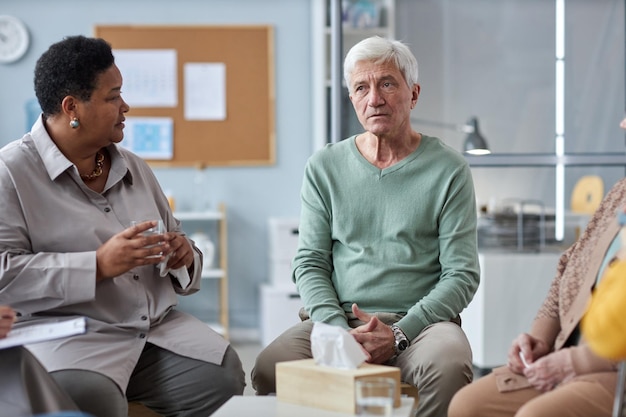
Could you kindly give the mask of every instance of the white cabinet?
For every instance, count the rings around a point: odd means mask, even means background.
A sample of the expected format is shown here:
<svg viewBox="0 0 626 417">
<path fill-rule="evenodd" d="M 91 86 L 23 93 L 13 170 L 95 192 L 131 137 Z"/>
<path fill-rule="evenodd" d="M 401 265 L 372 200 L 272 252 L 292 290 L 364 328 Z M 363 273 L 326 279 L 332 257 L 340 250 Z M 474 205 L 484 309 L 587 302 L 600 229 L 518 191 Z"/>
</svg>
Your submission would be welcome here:
<svg viewBox="0 0 626 417">
<path fill-rule="evenodd" d="M 462 325 L 472 348 L 474 365 L 483 370 L 506 364 L 508 351 L 512 341 L 521 333 L 529 331 L 532 322 L 547 293 L 555 273 L 561 253 L 549 252 L 537 253 L 515 252 L 481 252 L 479 256 L 481 271 L 481 281 L 476 294 L 467 308 L 461 313 Z"/>
<path fill-rule="evenodd" d="M 330 134 L 331 39 L 334 28 L 330 27 L 332 2 L 340 0 L 312 0 L 311 5 L 312 26 L 313 76 L 313 81 L 314 145 L 314 150 L 322 147 L 329 142 Z M 342 61 L 349 49 L 361 40 L 374 35 L 391 38 L 395 38 L 395 0 L 341 0 L 343 22 L 341 26 L 342 38 Z M 353 112 L 342 77 L 342 119 L 341 139 L 363 130 Z"/>
<path fill-rule="evenodd" d="M 292 279 L 292 262 L 296 254 L 299 234 L 298 230 L 299 226 L 299 218 L 270 218 L 268 222 L 269 234 L 269 251 L 268 255 L 269 265 L 269 281 L 272 286 L 281 287 L 286 287 L 296 292 L 295 284 Z"/>
<path fill-rule="evenodd" d="M 269 283 L 261 286 L 260 293 L 261 321 L 262 345 L 266 346 L 284 331 L 299 321 L 298 312 L 303 305 L 292 278 L 292 261 L 297 251 L 299 218 L 280 218 L 276 217 L 268 220 L 269 237 L 268 266 Z"/>
<path fill-rule="evenodd" d="M 266 346 L 270 343 L 283 332 L 300 321 L 298 314 L 302 306 L 302 302 L 299 295 L 294 286 L 283 286 L 261 285 L 261 324 L 262 346 Z"/>
<path fill-rule="evenodd" d="M 175 212 L 174 216 L 181 221 L 183 229 L 185 229 L 185 225 L 192 222 L 199 223 L 217 223 L 217 236 L 211 236 L 216 242 L 216 253 L 218 257 L 210 268 L 204 268 L 202 275 L 203 279 L 216 281 L 219 289 L 219 321 L 216 323 L 207 323 L 214 329 L 228 339 L 229 335 L 229 317 L 228 294 L 228 269 L 227 246 L 227 227 L 226 208 L 224 204 L 219 204 L 218 210 L 214 211 L 188 212 Z M 205 229 L 209 229 L 209 224 Z"/>
</svg>

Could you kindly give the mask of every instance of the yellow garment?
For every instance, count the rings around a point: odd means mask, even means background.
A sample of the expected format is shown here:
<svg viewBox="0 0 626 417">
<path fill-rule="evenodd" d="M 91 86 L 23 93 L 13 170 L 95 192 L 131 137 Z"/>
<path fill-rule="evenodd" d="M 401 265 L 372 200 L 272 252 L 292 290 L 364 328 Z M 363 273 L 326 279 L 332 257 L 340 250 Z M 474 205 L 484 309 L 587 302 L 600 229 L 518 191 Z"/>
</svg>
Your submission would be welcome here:
<svg viewBox="0 0 626 417">
<path fill-rule="evenodd" d="M 591 349 L 598 355 L 605 358 L 615 360 L 626 360 L 626 260 L 616 259 L 608 265 L 599 284 L 593 294 L 586 312 L 581 323 L 581 330 Z"/>
</svg>

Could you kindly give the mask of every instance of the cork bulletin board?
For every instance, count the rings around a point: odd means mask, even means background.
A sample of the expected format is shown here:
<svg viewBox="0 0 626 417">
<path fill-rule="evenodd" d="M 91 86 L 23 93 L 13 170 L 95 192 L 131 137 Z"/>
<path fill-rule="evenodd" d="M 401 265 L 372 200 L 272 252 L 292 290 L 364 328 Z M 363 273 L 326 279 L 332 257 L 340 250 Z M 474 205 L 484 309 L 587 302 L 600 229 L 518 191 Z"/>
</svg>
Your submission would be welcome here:
<svg viewBox="0 0 626 417">
<path fill-rule="evenodd" d="M 100 25 L 95 27 L 95 36 L 107 40 L 114 49 L 175 49 L 177 57 L 177 105 L 173 107 L 132 107 L 126 116 L 143 117 L 168 117 L 173 119 L 173 158 L 168 160 L 147 160 L 151 165 L 179 167 L 236 166 L 269 165 L 275 163 L 275 114 L 273 32 L 271 26 L 178 26 Z M 226 119 L 222 120 L 186 120 L 184 112 L 184 93 L 183 66 L 187 63 L 207 63 L 216 62 L 225 64 Z"/>
</svg>

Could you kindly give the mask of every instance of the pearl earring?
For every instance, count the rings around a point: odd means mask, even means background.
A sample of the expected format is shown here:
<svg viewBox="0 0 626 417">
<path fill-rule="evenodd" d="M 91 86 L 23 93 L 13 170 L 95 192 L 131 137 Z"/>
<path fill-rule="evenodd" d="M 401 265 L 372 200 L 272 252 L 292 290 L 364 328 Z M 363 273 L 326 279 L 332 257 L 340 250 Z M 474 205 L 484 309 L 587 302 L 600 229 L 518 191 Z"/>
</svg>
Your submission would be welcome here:
<svg viewBox="0 0 626 417">
<path fill-rule="evenodd" d="M 80 123 L 78 119 L 77 118 L 73 118 L 70 122 L 69 124 L 72 129 L 77 129 L 80 125 Z"/>
</svg>

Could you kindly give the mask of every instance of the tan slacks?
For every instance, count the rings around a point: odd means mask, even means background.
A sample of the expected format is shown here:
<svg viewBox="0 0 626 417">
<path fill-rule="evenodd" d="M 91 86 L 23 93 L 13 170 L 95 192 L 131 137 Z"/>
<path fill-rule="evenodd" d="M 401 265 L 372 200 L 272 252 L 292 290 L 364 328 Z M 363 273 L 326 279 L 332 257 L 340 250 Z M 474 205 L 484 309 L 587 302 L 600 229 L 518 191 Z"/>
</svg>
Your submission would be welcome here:
<svg viewBox="0 0 626 417">
<path fill-rule="evenodd" d="M 441 322 L 427 327 L 412 341 L 410 347 L 394 360 L 385 364 L 400 367 L 402 380 L 417 387 L 419 394 L 419 401 L 417 415 L 421 417 L 445 417 L 449 401 L 460 388 L 470 383 L 472 379 L 472 364 L 471 349 L 464 333 L 458 324 L 451 322 Z M 275 392 L 275 366 L 277 362 L 312 358 L 309 338 L 314 324 L 311 320 L 306 320 L 290 328 L 268 345 L 258 356 L 251 374 L 252 384 L 258 395 L 267 395 Z M 380 313 L 376 315 L 384 322 L 390 324 L 397 321 L 401 316 L 393 314 Z M 350 320 L 350 326 L 354 328 L 362 324 L 359 320 Z"/>
<path fill-rule="evenodd" d="M 558 386 L 550 392 L 542 393 L 531 387 L 507 392 L 500 392 L 497 387 L 496 378 L 493 373 L 479 379 L 459 391 L 454 397 L 450 405 L 448 416 L 453 417 L 589 417 L 611 417 L 617 376 L 617 372 L 603 372 L 579 376 L 568 382 Z"/>
</svg>

